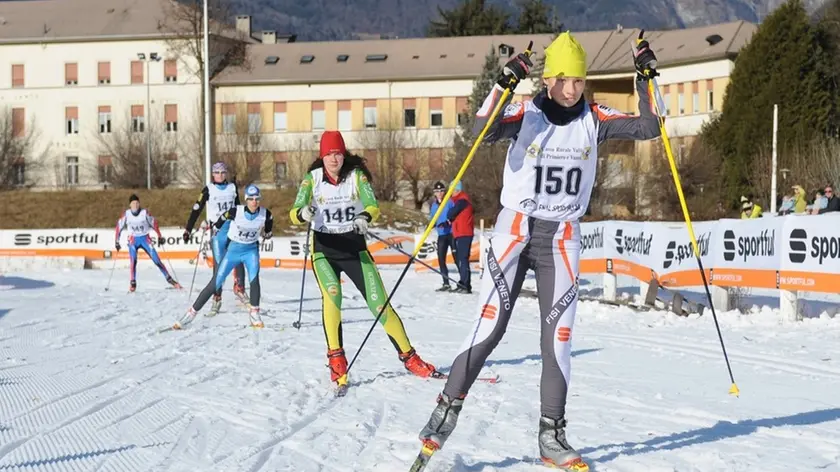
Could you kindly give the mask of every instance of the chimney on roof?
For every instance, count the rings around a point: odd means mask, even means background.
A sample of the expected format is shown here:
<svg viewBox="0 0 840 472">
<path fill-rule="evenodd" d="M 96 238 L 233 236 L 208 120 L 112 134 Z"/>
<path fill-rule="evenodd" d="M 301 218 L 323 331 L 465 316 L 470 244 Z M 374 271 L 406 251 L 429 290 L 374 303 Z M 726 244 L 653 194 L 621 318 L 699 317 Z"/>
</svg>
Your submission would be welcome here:
<svg viewBox="0 0 840 472">
<path fill-rule="evenodd" d="M 622 33 L 623 31 L 623 26 L 621 24 L 617 24 L 616 29 L 616 33 Z"/>
<path fill-rule="evenodd" d="M 263 31 L 262 34 L 262 41 L 261 39 L 262 44 L 276 44 L 277 42 L 277 36 L 276 31 Z"/>
<path fill-rule="evenodd" d="M 238 15 L 236 18 L 236 31 L 246 37 L 251 37 L 252 20 L 250 15 Z"/>
</svg>

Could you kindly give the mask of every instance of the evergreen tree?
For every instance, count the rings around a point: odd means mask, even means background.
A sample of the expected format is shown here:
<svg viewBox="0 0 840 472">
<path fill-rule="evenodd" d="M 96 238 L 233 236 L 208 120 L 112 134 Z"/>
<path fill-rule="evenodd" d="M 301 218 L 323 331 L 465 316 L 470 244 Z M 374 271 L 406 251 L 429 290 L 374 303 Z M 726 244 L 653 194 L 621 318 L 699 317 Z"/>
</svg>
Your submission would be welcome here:
<svg viewBox="0 0 840 472">
<path fill-rule="evenodd" d="M 723 157 L 723 173 L 727 185 L 729 202 L 737 202 L 738 196 L 750 192 L 749 176 L 752 162 L 757 154 L 771 148 L 773 105 L 779 104 L 779 143 L 783 154 L 785 146 L 801 144 L 826 133 L 834 120 L 830 81 L 822 72 L 826 55 L 819 43 L 815 28 L 810 24 L 801 0 L 789 0 L 768 16 L 755 33 L 747 46 L 741 50 L 727 88 L 722 113 L 704 129 L 704 134 Z"/>
<path fill-rule="evenodd" d="M 485 0 L 464 0 L 451 10 L 445 10 L 438 6 L 439 19 L 431 21 L 427 29 L 427 37 L 445 37 L 485 35 L 507 34 L 511 32 L 510 21 L 510 14 L 494 6 L 487 6 Z"/>
<path fill-rule="evenodd" d="M 501 193 L 503 172 L 508 142 L 489 144 L 481 144 L 463 177 L 464 189 L 469 195 L 479 216 L 493 219 L 499 209 L 499 198 Z M 495 47 L 491 47 L 490 51 L 485 57 L 485 62 L 481 74 L 474 82 L 472 93 L 468 100 L 469 110 L 461 116 L 460 130 L 455 138 L 454 147 L 455 159 L 450 160 L 447 169 L 448 175 L 454 177 L 469 152 L 477 134 L 473 134 L 476 113 L 501 75 L 503 68 L 500 57 Z"/>
<path fill-rule="evenodd" d="M 538 34 L 551 33 L 556 31 L 556 19 L 551 8 L 541 0 L 518 0 L 519 10 L 518 24 L 516 31 L 519 34 Z"/>
</svg>

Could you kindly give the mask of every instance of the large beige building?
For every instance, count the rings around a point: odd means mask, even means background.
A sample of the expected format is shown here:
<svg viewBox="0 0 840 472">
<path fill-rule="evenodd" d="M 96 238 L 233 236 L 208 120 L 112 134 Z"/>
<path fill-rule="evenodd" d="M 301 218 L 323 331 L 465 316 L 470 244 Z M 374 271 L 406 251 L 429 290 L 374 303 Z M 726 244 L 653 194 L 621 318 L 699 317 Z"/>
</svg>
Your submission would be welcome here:
<svg viewBox="0 0 840 472">
<path fill-rule="evenodd" d="M 249 18 L 241 17 L 235 26 L 248 40 L 246 67 L 228 66 L 212 79 L 215 150 L 221 158 L 244 165 L 249 180 L 271 183 L 289 182 L 312 157 L 323 129 L 343 130 L 349 147 L 371 159 L 373 166 L 398 159 L 426 169 L 430 177 L 442 171 L 473 85 L 489 51 L 494 48 L 503 62 L 533 41 L 538 58 L 553 38 L 549 35 L 525 35 L 281 43 L 274 32 L 253 34 Z M 195 59 L 172 49 L 173 42 L 160 27 L 168 1 L 45 0 L 32 2 L 0 2 L 0 72 L 0 106 L 9 109 L 19 137 L 33 131 L 37 137 L 32 156 L 46 155 L 50 168 L 22 172 L 27 180 L 43 187 L 70 186 L 99 187 L 106 182 L 112 158 L 102 136 L 121 130 L 173 144 L 164 151 L 176 181 L 194 181 L 189 174 L 200 173 L 200 83 Z M 713 112 L 720 110 L 735 56 L 756 29 L 755 25 L 743 21 L 690 29 L 646 32 L 660 60 L 659 85 L 665 101 L 668 128 L 677 154 Z M 611 31 L 573 32 L 588 51 L 590 92 L 596 101 L 630 112 L 637 112 L 630 47 L 640 30 L 619 27 Z M 649 156 L 655 143 L 617 144 L 610 152 L 620 157 Z M 518 86 L 514 100 L 529 99 L 533 81 Z M 141 61 L 137 54 L 150 55 L 157 52 L 158 62 Z M 88 19 L 83 22 L 61 21 L 71 17 Z"/>
</svg>

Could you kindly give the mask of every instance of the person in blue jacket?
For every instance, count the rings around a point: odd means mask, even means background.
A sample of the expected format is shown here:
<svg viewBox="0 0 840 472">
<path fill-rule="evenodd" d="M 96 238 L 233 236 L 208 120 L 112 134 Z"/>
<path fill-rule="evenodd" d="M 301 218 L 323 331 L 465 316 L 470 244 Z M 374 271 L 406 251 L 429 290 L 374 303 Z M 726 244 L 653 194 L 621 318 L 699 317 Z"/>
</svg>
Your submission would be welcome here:
<svg viewBox="0 0 840 472">
<path fill-rule="evenodd" d="M 446 261 L 447 251 L 451 249 L 457 268 L 456 247 L 452 232 L 451 224 L 446 217 L 454 207 L 453 201 L 451 199 L 447 201 L 435 227 L 438 235 L 437 248 L 439 266 L 443 279 L 443 285 L 435 291 L 450 291 L 451 287 L 449 283 L 448 272 Z M 434 217 L 446 192 L 446 187 L 444 183 L 439 181 L 435 183 L 433 189 L 434 195 L 430 207 L 430 220 Z"/>
</svg>

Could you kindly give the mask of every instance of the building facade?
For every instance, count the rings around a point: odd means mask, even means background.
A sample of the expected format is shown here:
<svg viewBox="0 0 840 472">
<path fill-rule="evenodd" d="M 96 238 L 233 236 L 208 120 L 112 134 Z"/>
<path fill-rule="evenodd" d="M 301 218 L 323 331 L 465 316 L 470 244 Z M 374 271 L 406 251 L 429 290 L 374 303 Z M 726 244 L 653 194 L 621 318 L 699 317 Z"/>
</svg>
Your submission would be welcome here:
<svg viewBox="0 0 840 472">
<path fill-rule="evenodd" d="M 0 2 L 0 109 L 12 124 L 10 133 L 20 140 L 30 140 L 26 155 L 15 159 L 17 183 L 38 188 L 100 188 L 113 183 L 114 166 L 155 155 L 153 177 L 166 173 L 168 185 L 191 185 L 203 181 L 201 87 L 198 62 L 179 48 L 160 26 L 168 0 L 141 2 L 93 0 L 46 0 L 56 8 L 26 7 L 27 2 Z M 332 128 L 343 132 L 349 148 L 367 158 L 373 168 L 397 164 L 401 170 L 415 169 L 424 178 L 445 178 L 444 163 L 453 156 L 453 143 L 487 53 L 494 50 L 503 64 L 532 41 L 538 62 L 552 35 L 521 35 L 444 38 L 381 39 L 328 42 L 279 42 L 275 31 L 252 33 L 249 16 L 238 16 L 234 27 L 248 41 L 245 65 L 229 65 L 216 74 L 211 83 L 215 158 L 233 163 L 246 180 L 278 185 L 294 183 L 315 156 L 321 132 Z M 675 155 L 681 155 L 713 113 L 720 110 L 735 57 L 754 31 L 756 26 L 742 21 L 697 28 L 646 33 L 659 58 L 659 84 Z M 594 101 L 631 113 L 638 113 L 630 46 L 640 30 L 619 27 L 611 31 L 573 32 L 588 52 L 588 94 Z M 639 143 L 612 143 L 604 153 L 618 176 L 625 163 L 649 160 L 659 141 Z M 518 86 L 513 100 L 528 100 L 540 82 L 528 80 Z M 70 23 L 60 18 L 83 14 L 87 21 Z M 614 185 L 629 185 L 618 178 Z"/>
</svg>

